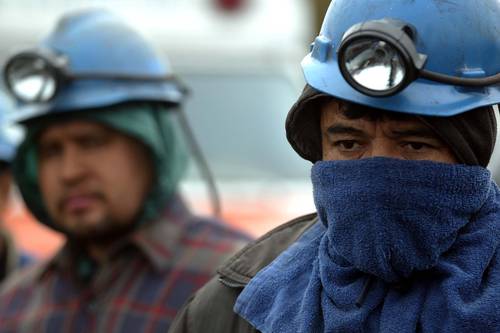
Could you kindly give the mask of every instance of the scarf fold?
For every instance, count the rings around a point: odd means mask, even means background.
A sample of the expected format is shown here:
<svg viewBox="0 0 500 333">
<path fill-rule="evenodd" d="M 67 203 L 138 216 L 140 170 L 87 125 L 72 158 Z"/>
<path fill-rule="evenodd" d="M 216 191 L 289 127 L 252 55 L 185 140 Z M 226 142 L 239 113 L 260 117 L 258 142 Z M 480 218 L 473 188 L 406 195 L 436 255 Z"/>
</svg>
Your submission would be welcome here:
<svg viewBox="0 0 500 333">
<path fill-rule="evenodd" d="M 497 252 L 500 236 L 500 192 L 485 168 L 420 161 L 407 161 L 382 158 L 354 161 L 332 161 L 315 163 L 312 172 L 315 201 L 320 221 L 253 279 L 240 295 L 234 310 L 261 332 L 500 332 L 500 256 Z"/>
</svg>

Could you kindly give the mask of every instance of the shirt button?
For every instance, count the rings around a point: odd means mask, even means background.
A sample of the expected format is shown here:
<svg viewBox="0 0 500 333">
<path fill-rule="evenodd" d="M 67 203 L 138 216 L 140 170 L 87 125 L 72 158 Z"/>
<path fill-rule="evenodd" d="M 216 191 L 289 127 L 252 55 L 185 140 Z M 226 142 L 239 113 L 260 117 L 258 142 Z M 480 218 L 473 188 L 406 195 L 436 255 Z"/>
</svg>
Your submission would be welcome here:
<svg viewBox="0 0 500 333">
<path fill-rule="evenodd" d="M 88 311 L 93 312 L 95 312 L 97 309 L 97 304 L 95 302 L 91 302 L 87 304 L 87 307 Z"/>
</svg>

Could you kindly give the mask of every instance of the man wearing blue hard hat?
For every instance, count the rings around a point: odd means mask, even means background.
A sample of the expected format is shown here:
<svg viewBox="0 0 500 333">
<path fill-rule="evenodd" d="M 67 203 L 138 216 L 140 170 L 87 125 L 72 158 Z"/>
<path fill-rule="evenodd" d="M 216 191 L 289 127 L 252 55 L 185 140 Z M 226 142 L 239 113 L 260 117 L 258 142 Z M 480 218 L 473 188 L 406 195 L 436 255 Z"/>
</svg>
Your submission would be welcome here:
<svg viewBox="0 0 500 333">
<path fill-rule="evenodd" d="M 320 33 L 302 64 L 308 86 L 288 115 L 286 127 L 288 140 L 299 155 L 314 163 L 311 176 L 317 213 L 299 218 L 281 226 L 238 253 L 221 268 L 218 274 L 188 302 L 172 326 L 171 332 L 467 332 L 500 332 L 500 251 L 500 192 L 487 169 L 496 138 L 496 125 L 493 107 L 500 102 L 500 2 L 494 0 L 446 1 L 424 0 L 333 0 L 328 10 Z"/>
<path fill-rule="evenodd" d="M 109 12 L 91 10 L 68 15 L 62 18 L 52 33 L 35 49 L 19 53 L 6 62 L 4 72 L 7 89 L 18 101 L 17 118 L 26 128 L 26 137 L 19 147 L 12 168 L 21 193 L 29 209 L 41 223 L 64 234 L 67 239 L 65 246 L 49 261 L 7 281 L 0 291 L 0 332 L 166 332 L 177 311 L 187 298 L 213 275 L 219 263 L 247 241 L 247 237 L 214 220 L 195 217 L 190 213 L 177 193 L 177 186 L 186 166 L 186 154 L 172 117 L 179 112 L 185 93 L 169 67 L 142 37 Z"/>
</svg>

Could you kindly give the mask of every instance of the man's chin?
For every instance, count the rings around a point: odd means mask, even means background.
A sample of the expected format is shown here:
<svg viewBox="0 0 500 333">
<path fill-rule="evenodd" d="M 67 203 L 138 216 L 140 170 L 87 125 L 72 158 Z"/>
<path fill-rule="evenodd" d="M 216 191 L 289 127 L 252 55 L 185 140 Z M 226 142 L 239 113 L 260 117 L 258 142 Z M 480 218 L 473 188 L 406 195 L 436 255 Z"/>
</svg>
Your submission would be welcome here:
<svg viewBox="0 0 500 333">
<path fill-rule="evenodd" d="M 92 223 L 88 221 L 79 221 L 82 223 L 75 223 L 70 227 L 63 224 L 62 231 L 68 238 L 71 241 L 75 241 L 79 243 L 108 244 L 130 233 L 134 229 L 134 225 L 124 225 L 106 220 L 104 221 L 96 222 Z"/>
<path fill-rule="evenodd" d="M 133 230 L 130 228 L 126 229 L 103 230 L 81 231 L 71 231 L 65 232 L 69 240 L 85 244 L 102 244 L 107 245 L 129 234 Z"/>
</svg>

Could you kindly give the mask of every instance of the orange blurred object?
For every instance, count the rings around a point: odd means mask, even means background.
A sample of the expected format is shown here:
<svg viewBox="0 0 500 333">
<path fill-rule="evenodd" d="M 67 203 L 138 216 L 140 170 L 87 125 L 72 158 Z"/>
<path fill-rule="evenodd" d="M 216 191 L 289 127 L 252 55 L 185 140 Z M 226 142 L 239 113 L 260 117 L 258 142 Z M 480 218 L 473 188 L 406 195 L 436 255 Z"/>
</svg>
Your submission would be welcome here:
<svg viewBox="0 0 500 333">
<path fill-rule="evenodd" d="M 10 204 L 4 216 L 3 221 L 5 228 L 11 232 L 15 240 L 18 247 L 29 254 L 41 259 L 49 257 L 57 251 L 63 243 L 63 239 L 62 235 L 52 230 L 37 222 L 24 205 L 20 199 L 13 199 Z"/>
</svg>

